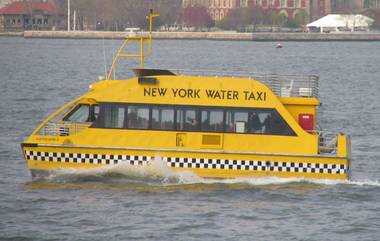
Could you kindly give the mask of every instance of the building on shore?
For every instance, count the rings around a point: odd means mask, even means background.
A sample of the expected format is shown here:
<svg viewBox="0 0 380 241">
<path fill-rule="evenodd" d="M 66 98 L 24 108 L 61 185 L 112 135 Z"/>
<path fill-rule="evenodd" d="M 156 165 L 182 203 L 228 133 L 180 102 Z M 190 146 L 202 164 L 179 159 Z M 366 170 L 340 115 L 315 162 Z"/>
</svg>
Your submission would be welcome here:
<svg viewBox="0 0 380 241">
<path fill-rule="evenodd" d="M 254 6 L 263 8 L 265 10 L 272 9 L 270 10 L 275 10 L 277 13 L 282 14 L 289 18 L 293 18 L 301 11 L 305 11 L 308 15 L 309 8 L 309 4 L 310 0 L 252 0 L 247 2 L 250 4 Z"/>
<path fill-rule="evenodd" d="M 182 8 L 200 6 L 206 7 L 208 12 L 210 16 L 213 20 L 218 21 L 224 18 L 233 9 L 243 7 L 241 8 L 252 7 L 259 7 L 265 10 L 271 9 L 275 11 L 288 17 L 293 18 L 300 10 L 306 11 L 306 13 L 309 13 L 309 4 L 310 0 L 182 0 Z"/>
<path fill-rule="evenodd" d="M 208 13 L 212 19 L 217 21 L 222 19 L 226 16 L 227 16 L 229 11 L 236 8 L 240 6 L 240 1 L 242 0 L 183 0 L 182 3 L 182 8 L 193 7 L 199 6 L 206 7 Z"/>
<path fill-rule="evenodd" d="M 331 1 L 323 0 L 310 0 L 309 11 L 309 19 L 312 21 L 316 20 L 326 15 L 331 12 Z"/>
<path fill-rule="evenodd" d="M 64 21 L 60 15 L 57 8 L 53 3 L 44 1 L 15 1 L 7 4 L 0 9 L 0 31 L 12 31 L 37 30 L 52 30 L 60 28 Z"/>
<path fill-rule="evenodd" d="M 331 2 L 331 12 L 336 13 L 354 13 L 359 11 L 363 11 L 365 9 L 371 9 L 380 8 L 380 0 L 330 0 Z"/>
<path fill-rule="evenodd" d="M 363 8 L 366 9 L 379 9 L 380 7 L 380 0 L 363 0 Z"/>
<path fill-rule="evenodd" d="M 311 22 L 331 13 L 344 14 L 356 14 L 371 9 L 380 9 L 380 0 L 182 0 L 182 8 L 200 6 L 206 7 L 209 14 L 212 19 L 218 21 L 224 18 L 232 10 L 236 8 L 256 6 L 264 9 L 265 10 L 271 9 L 292 19 L 298 12 L 305 11 Z"/>
</svg>

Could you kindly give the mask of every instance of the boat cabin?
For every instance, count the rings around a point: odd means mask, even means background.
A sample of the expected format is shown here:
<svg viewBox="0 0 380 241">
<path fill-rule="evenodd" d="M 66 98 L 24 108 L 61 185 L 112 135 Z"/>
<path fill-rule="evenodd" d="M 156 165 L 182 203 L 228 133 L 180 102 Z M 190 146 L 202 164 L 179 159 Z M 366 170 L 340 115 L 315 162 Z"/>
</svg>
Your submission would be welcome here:
<svg viewBox="0 0 380 241">
<path fill-rule="evenodd" d="M 128 139 L 128 145 L 148 147 L 153 145 L 165 148 L 216 149 L 228 151 L 292 153 L 300 154 L 300 145 L 302 154 L 320 154 L 321 144 L 316 128 L 318 100 L 318 78 L 314 76 L 289 76 L 267 75 L 260 77 L 262 81 L 255 80 L 253 76 L 247 77 L 225 77 L 178 75 L 166 70 L 136 69 L 137 76 L 129 80 L 103 80 L 91 85 L 89 92 L 64 108 L 54 121 L 47 121 L 39 131 L 40 134 L 58 136 L 73 136 L 85 130 L 88 136 L 92 136 L 91 140 L 99 140 L 97 132 L 103 132 L 102 136 L 120 136 L 107 145 L 127 145 L 123 140 Z M 153 139 L 150 143 L 141 142 L 139 137 L 146 140 Z M 336 152 L 336 145 L 328 151 Z M 133 139 L 126 138 L 134 135 Z"/>
</svg>

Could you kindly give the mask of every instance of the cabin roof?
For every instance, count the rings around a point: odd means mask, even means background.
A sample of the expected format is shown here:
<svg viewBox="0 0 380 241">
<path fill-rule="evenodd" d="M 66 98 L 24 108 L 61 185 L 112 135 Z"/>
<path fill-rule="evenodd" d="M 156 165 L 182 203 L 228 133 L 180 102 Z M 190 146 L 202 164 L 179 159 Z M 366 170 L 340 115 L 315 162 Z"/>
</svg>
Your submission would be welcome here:
<svg viewBox="0 0 380 241">
<path fill-rule="evenodd" d="M 186 76 L 165 75 L 161 76 L 137 77 L 127 80 L 105 80 L 94 83 L 90 88 L 92 90 L 83 97 L 92 98 L 99 102 L 144 103 L 191 105 L 231 106 L 240 107 L 248 107 L 253 106 L 265 108 L 274 106 L 283 101 L 268 85 L 254 79 L 242 78 L 202 76 Z M 318 100 L 313 97 L 305 98 L 305 97 L 291 98 L 293 100 L 292 104 L 319 104 Z M 155 81 L 140 81 L 140 78 L 155 79 Z"/>
<path fill-rule="evenodd" d="M 180 70 L 150 69 L 133 69 L 134 72 L 137 77 L 142 77 L 163 76 L 167 75 L 186 76 L 194 76 L 207 78 L 211 77 L 235 79 L 240 78 L 255 80 L 257 80 L 267 86 L 279 97 L 302 97 L 304 98 L 313 97 L 318 99 L 319 85 L 319 77 L 315 75 L 291 75 L 249 72 L 236 72 L 200 70 L 195 71 L 193 70 Z"/>
</svg>

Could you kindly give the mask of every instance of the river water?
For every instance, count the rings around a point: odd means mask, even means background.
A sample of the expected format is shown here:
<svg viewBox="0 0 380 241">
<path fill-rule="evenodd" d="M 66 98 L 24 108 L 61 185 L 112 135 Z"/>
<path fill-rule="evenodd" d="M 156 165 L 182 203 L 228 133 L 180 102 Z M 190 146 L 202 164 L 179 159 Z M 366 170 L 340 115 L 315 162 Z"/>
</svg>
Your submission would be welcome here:
<svg viewBox="0 0 380 241">
<path fill-rule="evenodd" d="M 352 138 L 353 158 L 351 168 L 351 180 L 342 182 L 267 178 L 263 179 L 211 180 L 202 179 L 189 173 L 174 173 L 159 164 L 154 171 L 144 171 L 125 167 L 88 173 L 73 172 L 62 175 L 53 175 L 44 180 L 32 180 L 24 162 L 19 145 L 48 114 L 75 97 L 86 92 L 89 84 L 97 80 L 99 75 L 104 75 L 105 61 L 109 65 L 114 51 L 121 42 L 117 40 L 54 40 L 11 38 L 0 38 L 0 240 L 233 240 L 380 240 L 380 42 L 285 42 L 283 49 L 275 49 L 276 42 L 195 41 L 155 40 L 153 54 L 147 60 L 146 66 L 174 69 L 198 69 L 244 71 L 295 74 L 315 74 L 320 76 L 320 98 L 323 104 L 320 109 L 320 123 L 325 130 L 349 133 Z M 131 61 L 121 67 L 116 73 L 125 72 L 138 63 Z"/>
</svg>

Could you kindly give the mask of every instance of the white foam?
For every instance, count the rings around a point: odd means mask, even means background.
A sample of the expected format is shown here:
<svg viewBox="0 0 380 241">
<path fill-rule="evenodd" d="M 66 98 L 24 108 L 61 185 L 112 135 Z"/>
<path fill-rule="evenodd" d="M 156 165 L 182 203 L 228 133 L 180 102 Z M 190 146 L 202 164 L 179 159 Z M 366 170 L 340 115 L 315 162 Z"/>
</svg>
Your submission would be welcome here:
<svg viewBox="0 0 380 241">
<path fill-rule="evenodd" d="M 380 182 L 377 180 L 373 181 L 369 180 L 339 180 L 317 179 L 291 178 L 267 177 L 245 177 L 230 179 L 202 178 L 190 171 L 175 171 L 169 167 L 165 161 L 163 161 L 161 157 L 157 156 L 152 160 L 151 160 L 149 165 L 141 166 L 130 165 L 129 163 L 121 163 L 116 165 L 87 169 L 68 169 L 60 170 L 50 174 L 47 178 L 51 180 L 65 176 L 85 176 L 106 177 L 109 175 L 117 174 L 130 180 L 135 180 L 145 182 L 152 182 L 164 185 L 191 184 L 245 184 L 257 186 L 264 185 L 295 183 L 311 183 L 325 185 L 347 185 L 370 186 L 380 186 Z"/>
<path fill-rule="evenodd" d="M 373 181 L 369 180 L 355 181 L 351 180 L 353 181 L 347 181 L 347 184 L 362 186 L 375 186 L 380 187 L 380 181 L 377 180 Z"/>
<path fill-rule="evenodd" d="M 129 180 L 133 180 L 151 182 L 156 182 L 164 184 L 176 184 L 199 183 L 201 182 L 201 178 L 197 176 L 197 175 L 190 171 L 175 171 L 170 168 L 162 158 L 157 156 L 146 165 L 142 166 L 132 165 L 128 163 L 120 163 L 116 165 L 106 166 L 97 168 L 81 169 L 73 169 L 75 168 L 57 170 L 49 174 L 45 179 L 62 179 L 62 177 L 69 179 L 76 176 L 100 177 L 104 176 L 105 178 L 109 175 L 119 175 L 129 179 Z"/>
</svg>

